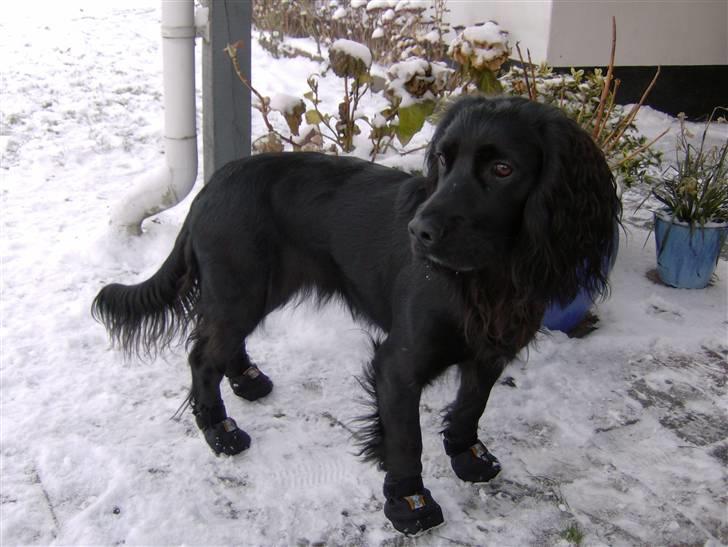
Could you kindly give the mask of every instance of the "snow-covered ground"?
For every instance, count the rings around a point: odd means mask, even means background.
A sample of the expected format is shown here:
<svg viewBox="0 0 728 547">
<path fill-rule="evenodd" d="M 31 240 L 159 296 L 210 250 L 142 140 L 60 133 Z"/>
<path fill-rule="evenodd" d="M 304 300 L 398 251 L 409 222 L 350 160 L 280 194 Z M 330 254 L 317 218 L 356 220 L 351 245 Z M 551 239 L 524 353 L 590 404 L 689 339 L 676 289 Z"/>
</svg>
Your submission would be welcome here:
<svg viewBox="0 0 728 547">
<path fill-rule="evenodd" d="M 273 394 L 262 402 L 247 405 L 223 386 L 228 410 L 253 437 L 252 449 L 237 457 L 214 457 L 188 414 L 170 420 L 186 395 L 189 374 L 182 349 L 148 363 L 126 361 L 109 349 L 105 331 L 89 317 L 90 302 L 101 286 L 112 281 L 135 282 L 152 273 L 168 252 L 191 199 L 146 224 L 142 238 L 127 240 L 108 230 L 109 211 L 133 182 L 162 161 L 161 65 L 158 3 L 72 1 L 55 3 L 15 2 L 4 6 L 0 27 L 2 78 L 0 145 L 2 152 L 2 261 L 0 542 L 4 545 L 29 544 L 348 545 L 501 545 L 556 544 L 574 524 L 584 533 L 584 544 L 728 544 L 726 514 L 728 449 L 726 308 L 728 265 L 721 260 L 716 283 L 702 291 L 674 290 L 651 282 L 645 274 L 655 266 L 647 209 L 632 212 L 642 193 L 630 190 L 625 196 L 625 227 L 609 300 L 598 307 L 599 329 L 580 340 L 557 333 L 541 335 L 525 360 L 514 363 L 506 372 L 514 381 L 497 387 L 481 424 L 481 437 L 503 463 L 502 475 L 486 486 L 465 485 L 454 478 L 438 437 L 440 409 L 454 396 L 455 378 L 450 374 L 426 391 L 422 407 L 425 481 L 445 510 L 447 525 L 417 540 L 401 539 L 382 516 L 381 473 L 354 458 L 349 421 L 363 410 L 352 402 L 362 394 L 355 377 L 371 352 L 366 332 L 335 305 L 318 312 L 306 306 L 274 314 L 248 345 L 252 355 L 277 383 Z M 274 60 L 254 45 L 254 82 L 262 92 L 295 94 L 305 92 L 305 76 L 319 67 L 306 60 Z M 651 135 L 675 121 L 648 110 L 639 122 Z M 331 110 L 336 93 L 324 92 Z"/>
</svg>

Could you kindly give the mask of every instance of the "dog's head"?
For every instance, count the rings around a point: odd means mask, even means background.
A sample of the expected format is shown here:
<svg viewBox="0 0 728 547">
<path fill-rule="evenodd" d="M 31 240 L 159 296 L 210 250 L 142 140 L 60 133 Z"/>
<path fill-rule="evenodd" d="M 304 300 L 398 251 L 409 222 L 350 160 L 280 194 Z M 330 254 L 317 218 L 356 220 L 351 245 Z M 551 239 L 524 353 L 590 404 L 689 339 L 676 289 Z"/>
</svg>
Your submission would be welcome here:
<svg viewBox="0 0 728 547">
<path fill-rule="evenodd" d="M 620 207 L 613 178 L 602 153 L 590 136 L 558 109 L 519 98 L 498 98 L 468 97 L 455 102 L 444 115 L 436 130 L 426 156 L 428 197 L 409 224 L 413 253 L 448 270 L 463 272 L 506 270 L 514 283 L 539 288 L 545 299 L 564 301 L 574 297 L 580 288 L 586 288 L 595 295 L 606 291 L 606 275 L 603 271 L 604 256 L 612 253 Z"/>
</svg>

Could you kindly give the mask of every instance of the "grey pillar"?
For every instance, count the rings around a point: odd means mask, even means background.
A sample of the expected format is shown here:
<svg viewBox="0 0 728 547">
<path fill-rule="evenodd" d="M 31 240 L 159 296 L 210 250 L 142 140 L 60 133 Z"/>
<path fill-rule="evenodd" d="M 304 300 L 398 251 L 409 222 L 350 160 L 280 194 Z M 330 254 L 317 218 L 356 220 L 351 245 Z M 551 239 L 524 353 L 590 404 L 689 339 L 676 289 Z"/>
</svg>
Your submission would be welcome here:
<svg viewBox="0 0 728 547">
<path fill-rule="evenodd" d="M 250 82 L 251 62 L 251 30 L 252 0 L 209 0 L 205 3 L 209 8 L 209 24 L 208 39 L 204 41 L 202 61 L 204 178 L 206 184 L 214 172 L 229 161 L 250 155 L 251 137 L 251 104 L 250 93 L 238 79 L 228 55 L 224 50 L 228 43 L 243 42 L 244 46 L 238 50 L 238 58 L 243 73 Z"/>
</svg>

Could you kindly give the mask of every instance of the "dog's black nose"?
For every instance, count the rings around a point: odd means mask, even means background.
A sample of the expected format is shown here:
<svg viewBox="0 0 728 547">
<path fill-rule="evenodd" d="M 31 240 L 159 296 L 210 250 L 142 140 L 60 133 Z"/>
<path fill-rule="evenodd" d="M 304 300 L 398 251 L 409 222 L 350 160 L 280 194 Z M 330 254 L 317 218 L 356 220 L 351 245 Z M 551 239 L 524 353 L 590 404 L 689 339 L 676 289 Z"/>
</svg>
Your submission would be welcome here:
<svg viewBox="0 0 728 547">
<path fill-rule="evenodd" d="M 416 216 L 408 225 L 410 236 L 414 238 L 423 246 L 427 248 L 431 247 L 440 241 L 443 234 L 443 230 L 439 223 L 432 219 L 431 217 L 423 218 Z"/>
</svg>

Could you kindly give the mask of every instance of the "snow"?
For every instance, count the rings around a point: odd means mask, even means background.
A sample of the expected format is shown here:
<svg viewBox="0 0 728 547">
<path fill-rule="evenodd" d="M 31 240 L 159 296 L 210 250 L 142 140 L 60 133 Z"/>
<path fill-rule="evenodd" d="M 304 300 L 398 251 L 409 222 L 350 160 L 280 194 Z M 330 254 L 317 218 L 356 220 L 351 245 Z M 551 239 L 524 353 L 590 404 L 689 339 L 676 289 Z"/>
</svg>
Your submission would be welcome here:
<svg viewBox="0 0 728 547">
<path fill-rule="evenodd" d="M 395 12 L 408 11 L 423 11 L 430 7 L 431 3 L 426 0 L 399 0 L 395 6 L 394 9 Z"/>
<path fill-rule="evenodd" d="M 343 39 L 338 39 L 331 44 L 331 49 L 343 52 L 352 57 L 360 59 L 364 63 L 366 67 L 370 67 L 372 63 L 372 54 L 368 47 L 360 43 L 351 40 Z"/>
<path fill-rule="evenodd" d="M 286 114 L 292 114 L 296 108 L 300 106 L 303 102 L 302 98 L 291 95 L 288 95 L 284 93 L 275 93 L 270 99 L 270 109 Z"/>
<path fill-rule="evenodd" d="M 379 113 L 376 113 L 373 117 L 371 123 L 373 127 L 378 128 L 384 127 L 386 124 L 386 118 Z"/>
<path fill-rule="evenodd" d="M 437 30 L 434 29 L 430 31 L 423 37 L 424 40 L 433 44 L 437 44 L 441 39 L 441 33 Z"/>
<path fill-rule="evenodd" d="M 347 10 L 343 7 L 339 6 L 334 12 L 332 16 L 332 19 L 337 20 L 345 18 L 347 14 Z"/>
<path fill-rule="evenodd" d="M 389 9 L 383 13 L 381 17 L 381 21 L 386 23 L 391 21 L 395 19 L 396 15 L 395 11 L 393 9 Z"/>
<path fill-rule="evenodd" d="M 372 33 L 371 37 L 374 39 L 380 38 L 384 36 L 384 31 L 382 27 L 376 27 Z"/>
<path fill-rule="evenodd" d="M 661 219 L 676 225 L 685 227 L 689 227 L 691 224 L 688 222 L 682 221 L 675 217 L 667 210 L 657 211 L 657 216 Z M 724 228 L 728 227 L 728 222 L 710 221 L 700 225 L 701 227 L 710 228 Z"/>
<path fill-rule="evenodd" d="M 457 59 L 463 56 L 472 58 L 468 61 L 477 68 L 487 67 L 494 71 L 509 54 L 508 39 L 508 33 L 500 28 L 502 27 L 491 21 L 481 25 L 466 27 L 461 34 L 451 41 L 448 51 L 449 54 Z M 489 62 L 501 58 L 501 62 L 495 67 L 490 67 Z"/>
<path fill-rule="evenodd" d="M 232 458 L 213 456 L 188 413 L 170 420 L 186 395 L 190 379 L 182 347 L 151 362 L 126 361 L 109 347 L 105 331 L 89 316 L 90 303 L 99 288 L 109 282 L 137 282 L 152 274 L 167 255 L 193 196 L 146 224 L 142 238 L 128 239 L 108 229 L 109 212 L 136 179 L 160 165 L 162 149 L 161 70 L 158 2 L 68 0 L 62 3 L 13 2 L 5 5 L 0 30 L 3 71 L 0 249 L 2 274 L 0 308 L 0 544 L 5 545 L 308 545 L 314 543 L 358 545 L 406 545 L 382 516 L 381 473 L 356 459 L 348 428 L 362 408 L 353 402 L 363 394 L 354 377 L 371 355 L 367 332 L 335 304 L 320 310 L 305 305 L 273 314 L 249 342 L 250 354 L 277 383 L 272 396 L 252 405 L 236 399 L 226 384 L 222 390 L 230 413 L 254 438 L 249 452 Z M 725 507 L 727 446 L 726 335 L 727 262 L 720 260 L 716 283 L 701 291 L 669 289 L 645 277 L 655 264 L 649 205 L 636 211 L 645 189 L 625 192 L 625 229 L 612 278 L 612 298 L 598 305 L 599 329 L 580 340 L 559 333 L 541 334 L 529 352 L 506 369 L 516 387 L 497 385 L 481 425 L 481 437 L 503 464 L 503 473 L 488 485 L 466 485 L 456 480 L 440 445 L 440 411 L 454 396 L 457 378 L 451 372 L 425 391 L 422 403 L 424 481 L 444 508 L 447 525 L 416 540 L 416 545 L 485 545 L 565 544 L 559 534 L 576 522 L 585 535 L 585 544 L 726 544 Z M 307 75 L 321 70 L 318 64 L 303 58 L 275 60 L 253 43 L 254 83 L 264 94 L 304 94 Z M 637 120 L 641 130 L 654 135 L 677 121 L 646 109 Z M 333 113 L 340 99 L 340 78 L 321 78 L 322 108 Z M 422 168 L 422 154 L 390 155 L 383 163 Z M 377 100 L 361 105 L 372 118 L 384 105 Z M 433 129 L 429 124 L 411 145 L 425 145 Z M 255 137 L 266 131 L 257 113 L 253 113 Z"/>
<path fill-rule="evenodd" d="M 397 80 L 409 81 L 414 75 L 424 76 L 430 64 L 427 60 L 415 57 L 410 58 L 410 59 L 393 64 L 390 68 L 390 74 Z"/>
<path fill-rule="evenodd" d="M 407 107 L 416 103 L 435 99 L 433 93 L 428 90 L 421 97 L 416 97 L 409 93 L 405 86 L 411 80 L 416 77 L 429 82 L 434 82 L 436 87 L 443 88 L 452 70 L 443 64 L 436 62 L 429 62 L 424 59 L 416 57 L 411 57 L 406 60 L 395 63 L 390 66 L 388 73 L 390 77 L 387 86 L 390 92 L 401 99 L 400 107 Z M 426 75 L 429 71 L 430 75 Z"/>
<path fill-rule="evenodd" d="M 498 44 L 503 44 L 506 34 L 498 24 L 492 21 L 489 21 L 482 25 L 470 26 L 465 28 L 462 33 L 464 38 L 469 41 L 475 43 L 485 43 L 493 45 Z"/>
<path fill-rule="evenodd" d="M 382 10 L 393 8 L 397 5 L 398 0 L 369 0 L 366 9 L 367 11 Z"/>
</svg>

